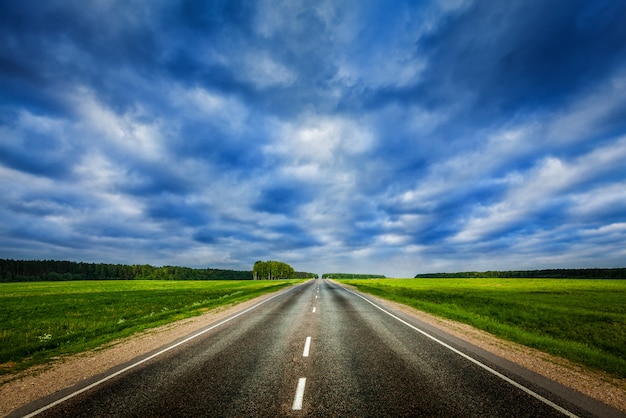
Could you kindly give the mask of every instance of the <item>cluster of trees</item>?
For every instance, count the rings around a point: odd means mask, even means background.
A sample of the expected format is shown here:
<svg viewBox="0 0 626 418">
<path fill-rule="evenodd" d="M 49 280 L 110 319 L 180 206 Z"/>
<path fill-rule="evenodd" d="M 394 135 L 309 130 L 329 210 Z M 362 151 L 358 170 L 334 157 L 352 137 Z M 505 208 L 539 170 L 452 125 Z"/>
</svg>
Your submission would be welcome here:
<svg viewBox="0 0 626 418">
<path fill-rule="evenodd" d="M 380 278 L 386 278 L 386 275 L 368 274 L 361 274 L 341 273 L 323 273 L 322 278 L 348 279 L 359 279 Z"/>
<path fill-rule="evenodd" d="M 134 265 L 112 264 L 48 260 L 16 260 L 0 259 L 0 282 L 39 281 L 86 280 L 148 280 L 152 279 L 165 280 L 218 280 L 222 279 L 239 280 L 252 280 L 252 271 L 245 271 L 214 269 L 197 269 L 173 266 L 156 267 L 149 265 Z"/>
<path fill-rule="evenodd" d="M 556 269 L 534 270 L 504 271 L 466 272 L 417 274 L 414 278 L 583 278 L 606 279 L 626 279 L 626 268 L 607 268 L 603 269 L 593 268 L 587 269 Z"/>
<path fill-rule="evenodd" d="M 254 280 L 266 280 L 289 279 L 294 278 L 295 270 L 289 265 L 285 263 L 277 261 L 257 261 L 254 265 L 252 274 Z"/>
</svg>

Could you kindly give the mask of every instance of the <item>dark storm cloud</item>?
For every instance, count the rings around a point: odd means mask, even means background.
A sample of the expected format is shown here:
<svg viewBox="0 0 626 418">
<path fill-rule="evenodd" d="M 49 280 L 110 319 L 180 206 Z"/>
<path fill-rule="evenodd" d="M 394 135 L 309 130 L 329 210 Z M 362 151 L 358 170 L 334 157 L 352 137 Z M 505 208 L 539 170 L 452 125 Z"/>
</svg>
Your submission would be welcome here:
<svg viewBox="0 0 626 418">
<path fill-rule="evenodd" d="M 623 64 L 625 28 L 621 23 L 626 13 L 625 5 L 610 1 L 588 2 L 529 1 L 509 3 L 494 1 L 472 2 L 464 12 L 453 15 L 441 22 L 439 28 L 422 39 L 417 46 L 418 52 L 428 57 L 422 81 L 416 89 L 397 89 L 397 99 L 423 103 L 434 107 L 450 105 L 451 101 L 466 100 L 473 106 L 479 106 L 485 109 L 472 109 L 472 114 L 482 116 L 484 112 L 508 112 L 531 111 L 560 104 L 599 79 L 609 76 Z"/>
</svg>

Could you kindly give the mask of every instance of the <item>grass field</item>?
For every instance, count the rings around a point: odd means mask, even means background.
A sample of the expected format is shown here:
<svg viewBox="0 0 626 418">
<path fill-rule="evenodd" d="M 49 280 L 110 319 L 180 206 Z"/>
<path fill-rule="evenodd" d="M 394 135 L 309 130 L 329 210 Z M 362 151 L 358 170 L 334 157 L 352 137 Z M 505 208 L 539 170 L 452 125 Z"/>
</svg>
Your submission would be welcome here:
<svg viewBox="0 0 626 418">
<path fill-rule="evenodd" d="M 247 300 L 267 292 L 272 292 L 303 280 L 263 281 L 138 281 L 80 281 L 62 282 L 0 283 L 0 374 L 5 374 L 36 364 L 44 363 L 57 356 L 70 354 L 94 348 L 118 338 L 128 336 L 135 332 L 199 314 L 222 305 Z"/>
<path fill-rule="evenodd" d="M 608 372 L 620 378 L 626 378 L 626 280 L 513 279 L 421 279 L 408 279 L 339 280 L 343 283 L 353 285 L 361 291 L 399 302 L 436 315 L 466 323 L 500 337 L 553 354 L 596 369 Z"/>
</svg>

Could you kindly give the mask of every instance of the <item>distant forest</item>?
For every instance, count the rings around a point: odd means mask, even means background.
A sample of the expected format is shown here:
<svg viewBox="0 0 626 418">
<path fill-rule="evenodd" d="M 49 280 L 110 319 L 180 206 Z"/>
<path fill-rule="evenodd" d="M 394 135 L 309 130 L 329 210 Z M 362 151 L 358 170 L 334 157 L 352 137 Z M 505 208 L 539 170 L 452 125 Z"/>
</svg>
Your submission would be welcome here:
<svg viewBox="0 0 626 418">
<path fill-rule="evenodd" d="M 202 269 L 197 269 L 185 267 L 171 266 L 156 267 L 149 265 L 134 265 L 91 263 L 50 260 L 20 260 L 0 259 L 0 282 L 52 281 L 89 280 L 253 280 L 252 271 L 243 271 L 206 268 Z M 313 273 L 294 272 L 293 278 L 305 278 L 312 277 Z"/>
<path fill-rule="evenodd" d="M 588 269 L 557 269 L 535 270 L 503 271 L 468 272 L 446 273 L 440 273 L 418 274 L 414 278 L 572 278 L 617 279 L 626 279 L 626 268 L 590 268 Z"/>
<path fill-rule="evenodd" d="M 346 279 L 357 279 L 380 278 L 387 278 L 383 275 L 373 274 L 361 274 L 341 273 L 323 273 L 322 278 Z"/>
</svg>

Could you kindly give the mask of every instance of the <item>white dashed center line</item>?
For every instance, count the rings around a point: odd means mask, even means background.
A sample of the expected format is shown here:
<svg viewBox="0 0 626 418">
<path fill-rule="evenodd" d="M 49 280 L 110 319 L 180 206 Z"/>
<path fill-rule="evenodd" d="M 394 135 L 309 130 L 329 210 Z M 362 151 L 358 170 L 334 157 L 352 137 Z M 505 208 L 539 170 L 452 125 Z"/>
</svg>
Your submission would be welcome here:
<svg viewBox="0 0 626 418">
<path fill-rule="evenodd" d="M 296 389 L 296 393 L 294 399 L 292 407 L 293 410 L 301 410 L 302 408 L 303 399 L 306 381 L 306 378 L 302 377 L 304 378 L 299 378 L 298 384 Z"/>
<path fill-rule="evenodd" d="M 304 392 L 306 383 L 306 378 L 304 377 L 299 378 L 299 379 L 292 407 L 293 410 L 301 410 L 302 408 Z M 307 335 L 302 355 L 304 357 L 309 357 L 310 350 L 311 344 L 311 337 Z M 316 313 L 316 307 L 313 307 L 311 312 Z M 315 295 L 316 300 L 319 295 Z M 316 291 L 319 292 L 319 287 Z"/>
<path fill-rule="evenodd" d="M 306 339 L 304 348 L 303 353 L 303 357 L 308 357 L 309 355 L 311 341 L 311 337 L 309 335 Z"/>
</svg>

